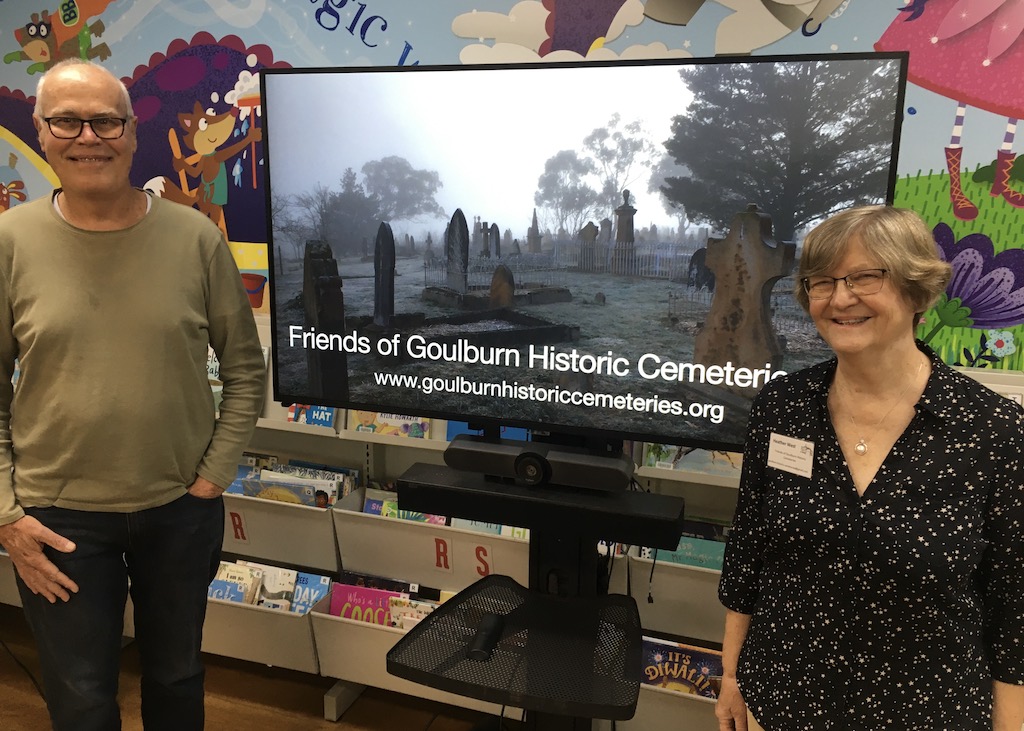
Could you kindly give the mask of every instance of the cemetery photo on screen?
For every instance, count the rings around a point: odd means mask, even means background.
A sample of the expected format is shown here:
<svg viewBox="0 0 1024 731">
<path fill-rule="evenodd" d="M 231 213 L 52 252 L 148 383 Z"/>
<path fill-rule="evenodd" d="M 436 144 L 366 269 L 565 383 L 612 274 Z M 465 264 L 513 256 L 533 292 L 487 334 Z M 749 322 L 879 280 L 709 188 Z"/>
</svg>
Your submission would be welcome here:
<svg viewBox="0 0 1024 731">
<path fill-rule="evenodd" d="M 800 241 L 818 221 L 850 205 L 883 203 L 891 193 L 904 77 L 901 58 L 880 54 L 854 56 L 727 59 L 518 67 L 298 70 L 265 73 L 263 95 L 272 232 L 275 387 L 278 398 L 432 416 L 460 415 L 575 432 L 597 430 L 678 443 L 739 445 L 752 398 L 767 379 L 832 357 L 792 294 Z"/>
</svg>

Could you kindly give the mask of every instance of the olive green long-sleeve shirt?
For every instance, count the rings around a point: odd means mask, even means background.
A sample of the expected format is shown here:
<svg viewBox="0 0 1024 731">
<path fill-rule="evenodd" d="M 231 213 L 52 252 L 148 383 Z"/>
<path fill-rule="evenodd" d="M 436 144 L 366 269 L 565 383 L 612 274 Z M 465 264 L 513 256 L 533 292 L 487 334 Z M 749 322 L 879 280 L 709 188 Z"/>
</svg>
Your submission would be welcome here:
<svg viewBox="0 0 1024 731">
<path fill-rule="evenodd" d="M 0 217 L 0 526 L 21 518 L 24 507 L 53 505 L 76 510 L 130 512 L 163 505 L 181 496 L 197 475 L 226 487 L 234 477 L 239 456 L 250 438 L 263 401 L 266 370 L 253 316 L 233 257 L 216 226 L 196 210 L 155 198 L 146 217 L 126 230 L 108 232 L 83 231 L 62 220 L 49 197 L 15 207 Z M 206 366 L 209 345 L 217 352 L 224 386 L 220 417 L 216 419 Z M 16 356 L 21 364 L 17 389 L 10 384 Z"/>
</svg>

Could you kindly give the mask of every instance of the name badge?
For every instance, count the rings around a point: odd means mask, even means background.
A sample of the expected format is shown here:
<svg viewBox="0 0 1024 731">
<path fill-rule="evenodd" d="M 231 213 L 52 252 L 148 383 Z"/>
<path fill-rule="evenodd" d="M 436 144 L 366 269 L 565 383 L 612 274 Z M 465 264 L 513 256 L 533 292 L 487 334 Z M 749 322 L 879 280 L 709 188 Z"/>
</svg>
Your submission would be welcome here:
<svg viewBox="0 0 1024 731">
<path fill-rule="evenodd" d="M 812 475 L 814 447 L 813 442 L 792 438 L 773 432 L 770 436 L 770 442 L 767 462 L 768 466 L 793 474 L 808 478 Z"/>
</svg>

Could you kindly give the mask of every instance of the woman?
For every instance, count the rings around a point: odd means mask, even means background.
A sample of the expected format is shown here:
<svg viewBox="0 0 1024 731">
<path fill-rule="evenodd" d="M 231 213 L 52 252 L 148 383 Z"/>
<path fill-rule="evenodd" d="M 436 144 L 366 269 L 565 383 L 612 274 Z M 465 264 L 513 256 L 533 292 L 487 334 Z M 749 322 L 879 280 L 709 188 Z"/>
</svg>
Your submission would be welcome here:
<svg viewBox="0 0 1024 731">
<path fill-rule="evenodd" d="M 947 366 L 913 337 L 915 322 L 942 294 L 950 274 L 925 223 L 913 212 L 887 207 L 864 207 L 844 211 L 818 226 L 804 241 L 796 295 L 837 357 L 770 382 L 756 398 L 751 412 L 738 503 L 719 590 L 727 615 L 723 650 L 725 679 L 716 711 L 720 729 L 787 731 L 1020 731 L 1024 718 L 1024 593 L 1024 409 Z"/>
</svg>

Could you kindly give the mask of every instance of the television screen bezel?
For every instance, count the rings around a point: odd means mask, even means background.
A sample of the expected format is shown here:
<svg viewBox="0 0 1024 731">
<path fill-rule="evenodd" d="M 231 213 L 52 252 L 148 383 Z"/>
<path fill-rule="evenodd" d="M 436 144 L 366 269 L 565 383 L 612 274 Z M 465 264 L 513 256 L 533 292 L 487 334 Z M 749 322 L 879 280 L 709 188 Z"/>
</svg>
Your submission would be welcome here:
<svg viewBox="0 0 1024 731">
<path fill-rule="evenodd" d="M 461 413 L 439 409 L 403 409 L 399 403 L 384 404 L 282 393 L 278 376 L 277 319 L 277 294 L 274 281 L 276 266 L 273 225 L 271 153 L 272 147 L 271 123 L 267 114 L 267 78 L 271 76 L 304 75 L 381 74 L 435 72 L 498 71 L 529 68 L 542 74 L 545 68 L 604 66 L 689 66 L 701 64 L 734 64 L 885 59 L 899 61 L 899 72 L 896 91 L 890 161 L 884 203 L 893 205 L 898 174 L 898 160 L 906 96 L 909 53 L 905 51 L 865 51 L 797 54 L 777 54 L 742 56 L 686 57 L 494 64 L 422 64 L 402 66 L 283 67 L 263 69 L 260 73 L 260 91 L 263 110 L 264 178 L 265 183 L 267 240 L 270 280 L 268 289 L 271 329 L 272 387 L 274 400 L 286 406 L 296 403 L 310 403 L 342 409 L 372 411 L 470 423 L 471 428 L 492 430 L 504 427 L 520 427 L 556 440 L 566 438 L 577 443 L 620 443 L 624 441 L 671 444 L 710 450 L 741 451 L 743 443 L 626 431 L 616 431 L 576 424 L 547 424 L 506 415 L 498 416 Z"/>
</svg>

